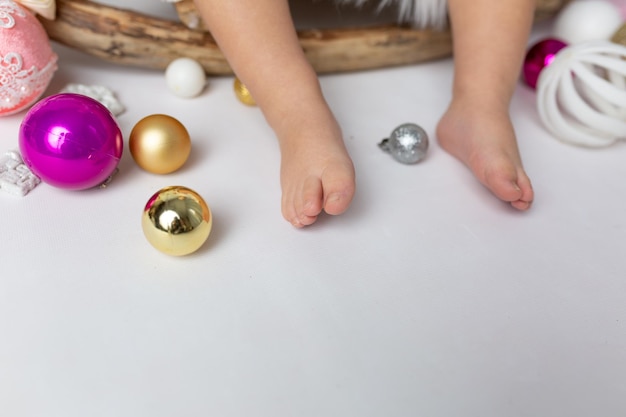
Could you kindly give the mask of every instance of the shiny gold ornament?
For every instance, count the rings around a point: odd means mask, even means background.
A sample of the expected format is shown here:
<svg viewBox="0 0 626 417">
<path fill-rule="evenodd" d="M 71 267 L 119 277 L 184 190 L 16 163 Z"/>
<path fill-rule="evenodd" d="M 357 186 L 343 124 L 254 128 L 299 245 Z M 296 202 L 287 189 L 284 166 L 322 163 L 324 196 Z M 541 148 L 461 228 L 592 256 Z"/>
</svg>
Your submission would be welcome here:
<svg viewBox="0 0 626 417">
<path fill-rule="evenodd" d="M 234 83 L 234 88 L 237 98 L 243 103 L 250 106 L 255 106 L 256 103 L 250 92 L 244 84 L 237 78 L 235 78 Z"/>
<path fill-rule="evenodd" d="M 129 150 L 136 163 L 145 170 L 157 174 L 167 174 L 175 171 L 184 165 L 191 151 L 191 143 L 189 134 L 183 124 L 173 117 L 162 114 L 154 114 L 141 119 L 132 129 L 129 139 Z"/>
<path fill-rule="evenodd" d="M 191 254 L 200 248 L 208 238 L 212 227 L 212 213 L 203 198 L 193 190 L 182 186 L 172 186 L 161 189 L 150 198 L 144 209 L 142 217 L 142 228 L 145 236 L 150 244 L 158 250 L 168 255 L 179 256 Z"/>
</svg>

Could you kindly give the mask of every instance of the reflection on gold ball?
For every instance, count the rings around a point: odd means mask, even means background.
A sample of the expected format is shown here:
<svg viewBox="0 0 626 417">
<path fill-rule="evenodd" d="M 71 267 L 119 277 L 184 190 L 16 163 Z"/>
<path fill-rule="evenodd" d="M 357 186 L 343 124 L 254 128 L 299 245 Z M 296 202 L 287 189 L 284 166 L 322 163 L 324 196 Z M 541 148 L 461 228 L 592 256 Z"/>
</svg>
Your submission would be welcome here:
<svg viewBox="0 0 626 417">
<path fill-rule="evenodd" d="M 175 171 L 184 165 L 191 151 L 191 143 L 189 134 L 185 127 L 176 119 L 170 116 L 161 114 L 154 114 L 141 119 L 132 129 L 129 139 L 129 150 L 136 163 L 145 170 L 157 174 L 167 174 Z"/>
<path fill-rule="evenodd" d="M 144 209 L 142 217 L 142 226 L 144 234 L 150 244 L 163 253 L 175 256 L 183 256 L 194 252 L 200 248 L 207 239 L 211 231 L 212 225 L 212 214 L 206 203 L 200 195 L 191 189 L 181 186 L 172 186 L 161 189 L 150 198 Z"/>
<path fill-rule="evenodd" d="M 237 98 L 243 103 L 250 106 L 255 106 L 256 102 L 245 85 L 237 78 L 235 78 L 234 83 L 234 88 Z"/>
</svg>

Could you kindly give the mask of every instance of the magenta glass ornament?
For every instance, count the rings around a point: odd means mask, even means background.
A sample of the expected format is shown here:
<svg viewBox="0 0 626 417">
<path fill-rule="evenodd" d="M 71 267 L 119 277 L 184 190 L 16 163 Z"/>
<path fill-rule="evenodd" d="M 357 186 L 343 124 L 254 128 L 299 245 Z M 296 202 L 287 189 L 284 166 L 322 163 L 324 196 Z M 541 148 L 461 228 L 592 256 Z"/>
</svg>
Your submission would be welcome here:
<svg viewBox="0 0 626 417">
<path fill-rule="evenodd" d="M 549 38 L 540 41 L 536 43 L 528 50 L 523 63 L 523 78 L 527 85 L 534 89 L 536 87 L 540 72 L 545 67 L 549 65 L 560 50 L 567 46 L 566 42 L 557 39 Z"/>
<path fill-rule="evenodd" d="M 123 137 L 115 118 L 104 105 L 94 99 L 80 94 L 62 93 L 42 99 L 28 111 L 20 127 L 19 136 L 19 146 L 25 164 L 44 182 L 59 188 L 78 190 L 88 189 L 102 184 L 113 174 L 116 169 L 123 152 Z"/>
</svg>

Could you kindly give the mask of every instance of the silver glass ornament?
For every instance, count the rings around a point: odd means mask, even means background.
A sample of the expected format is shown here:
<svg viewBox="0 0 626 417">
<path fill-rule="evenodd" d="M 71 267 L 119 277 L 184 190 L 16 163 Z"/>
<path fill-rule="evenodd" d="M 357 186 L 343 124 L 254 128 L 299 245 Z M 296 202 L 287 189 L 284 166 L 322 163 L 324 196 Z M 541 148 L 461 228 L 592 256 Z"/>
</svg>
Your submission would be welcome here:
<svg viewBox="0 0 626 417">
<path fill-rule="evenodd" d="M 389 138 L 383 139 L 378 146 L 384 151 L 390 154 L 393 158 L 402 163 L 407 164 L 412 164 L 420 161 L 425 158 L 429 144 L 428 136 L 424 129 L 417 125 L 412 123 L 406 123 L 399 126 L 393 130 Z"/>
</svg>

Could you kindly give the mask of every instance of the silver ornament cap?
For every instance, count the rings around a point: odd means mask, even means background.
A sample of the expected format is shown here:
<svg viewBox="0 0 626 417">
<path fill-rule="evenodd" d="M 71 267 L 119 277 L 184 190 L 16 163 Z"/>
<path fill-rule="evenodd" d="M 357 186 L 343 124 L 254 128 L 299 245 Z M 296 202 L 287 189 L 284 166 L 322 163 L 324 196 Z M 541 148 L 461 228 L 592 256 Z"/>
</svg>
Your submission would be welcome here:
<svg viewBox="0 0 626 417">
<path fill-rule="evenodd" d="M 405 123 L 395 128 L 392 132 L 389 138 L 385 138 L 378 145 L 382 150 L 390 154 L 393 158 L 402 163 L 407 164 L 414 164 L 424 159 L 428 150 L 429 142 L 428 136 L 425 130 L 416 124 L 412 123 Z"/>
</svg>

